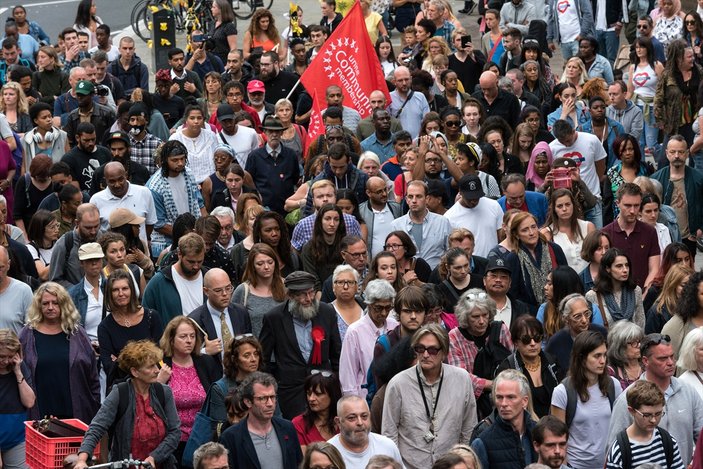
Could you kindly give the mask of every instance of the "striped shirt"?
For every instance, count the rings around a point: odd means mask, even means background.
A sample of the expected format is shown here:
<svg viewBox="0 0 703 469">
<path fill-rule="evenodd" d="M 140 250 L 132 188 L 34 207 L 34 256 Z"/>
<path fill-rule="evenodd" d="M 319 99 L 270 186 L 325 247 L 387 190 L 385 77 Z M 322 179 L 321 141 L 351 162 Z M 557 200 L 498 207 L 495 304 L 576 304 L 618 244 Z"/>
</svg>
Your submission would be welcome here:
<svg viewBox="0 0 703 469">
<path fill-rule="evenodd" d="M 631 440 L 629 440 L 632 457 L 632 461 L 628 468 L 623 468 L 621 451 L 617 440 L 614 441 L 608 453 L 606 464 L 606 469 L 627 469 L 638 466 L 645 463 L 652 463 L 660 465 L 662 468 L 677 469 L 685 469 L 685 465 L 683 464 L 676 440 L 672 435 L 674 453 L 673 464 L 671 467 L 668 466 L 661 436 L 658 427 L 654 432 L 653 437 L 647 442 L 642 443 Z"/>
</svg>

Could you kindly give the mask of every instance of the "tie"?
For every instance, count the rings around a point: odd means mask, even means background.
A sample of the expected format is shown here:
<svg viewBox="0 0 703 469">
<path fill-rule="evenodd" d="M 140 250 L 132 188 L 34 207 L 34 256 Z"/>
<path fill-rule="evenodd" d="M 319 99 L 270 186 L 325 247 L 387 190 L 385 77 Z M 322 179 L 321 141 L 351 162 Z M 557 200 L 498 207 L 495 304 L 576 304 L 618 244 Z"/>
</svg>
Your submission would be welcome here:
<svg viewBox="0 0 703 469">
<path fill-rule="evenodd" d="M 220 316 L 221 326 L 221 330 L 223 351 L 232 339 L 232 335 L 226 321 L 226 312 L 221 312 Z"/>
</svg>

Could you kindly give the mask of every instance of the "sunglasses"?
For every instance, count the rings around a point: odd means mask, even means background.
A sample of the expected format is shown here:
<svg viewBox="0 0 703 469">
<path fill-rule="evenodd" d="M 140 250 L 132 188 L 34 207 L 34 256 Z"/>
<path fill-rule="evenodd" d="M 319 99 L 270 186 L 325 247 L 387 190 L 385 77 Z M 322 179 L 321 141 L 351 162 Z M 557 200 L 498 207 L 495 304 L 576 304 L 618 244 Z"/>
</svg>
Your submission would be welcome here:
<svg viewBox="0 0 703 469">
<path fill-rule="evenodd" d="M 254 334 L 250 333 L 247 333 L 243 334 L 237 335 L 232 338 L 236 341 L 239 341 L 246 338 L 253 337 L 254 337 Z"/>
<path fill-rule="evenodd" d="M 695 20 L 688 20 L 684 22 L 686 23 L 684 24 L 689 25 L 694 25 L 696 24 Z"/>
<path fill-rule="evenodd" d="M 665 334 L 651 334 L 644 337 L 640 342 L 640 347 L 641 355 L 644 356 L 648 349 L 654 346 L 662 344 L 670 344 L 671 340 L 670 336 Z"/>
<path fill-rule="evenodd" d="M 543 334 L 536 334 L 531 336 L 526 334 L 520 337 L 520 341 L 521 341 L 523 345 L 530 345 L 532 341 L 533 341 L 538 344 L 542 342 L 543 338 Z"/>
<path fill-rule="evenodd" d="M 442 350 L 438 347 L 433 346 L 427 347 L 418 344 L 413 347 L 414 352 L 419 355 L 424 355 L 425 351 L 431 356 L 435 356 Z"/>
<path fill-rule="evenodd" d="M 445 126 L 454 127 L 461 127 L 461 125 L 462 125 L 460 121 L 446 121 L 445 124 Z"/>
<path fill-rule="evenodd" d="M 637 25 L 637 29 L 649 29 L 649 26 L 647 25 Z"/>
<path fill-rule="evenodd" d="M 310 371 L 310 375 L 315 375 L 320 374 L 324 377 L 327 378 L 334 376 L 334 373 L 326 370 L 313 369 Z"/>
</svg>

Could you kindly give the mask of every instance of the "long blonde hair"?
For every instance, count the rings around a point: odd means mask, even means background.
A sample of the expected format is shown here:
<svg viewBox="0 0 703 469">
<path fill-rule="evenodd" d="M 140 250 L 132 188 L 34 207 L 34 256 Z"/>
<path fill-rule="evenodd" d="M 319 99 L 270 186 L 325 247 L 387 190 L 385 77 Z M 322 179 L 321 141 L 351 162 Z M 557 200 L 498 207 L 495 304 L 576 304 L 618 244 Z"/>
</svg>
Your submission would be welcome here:
<svg viewBox="0 0 703 469">
<path fill-rule="evenodd" d="M 45 292 L 56 297 L 59 305 L 61 317 L 61 328 L 64 333 L 68 334 L 72 334 L 76 332 L 80 325 L 80 315 L 66 289 L 58 283 L 52 282 L 48 282 L 39 286 L 34 295 L 30 306 L 27 312 L 27 323 L 29 327 L 34 329 L 43 322 L 44 318 L 42 312 L 42 297 Z"/>
<path fill-rule="evenodd" d="M 8 81 L 0 90 L 0 92 L 4 92 L 4 90 L 9 89 L 14 89 L 17 95 L 17 113 L 20 114 L 21 113 L 28 114 L 28 102 L 25 94 L 22 88 L 19 83 L 12 81 Z M 0 112 L 5 112 L 6 110 L 4 99 L 0 99 Z"/>
</svg>

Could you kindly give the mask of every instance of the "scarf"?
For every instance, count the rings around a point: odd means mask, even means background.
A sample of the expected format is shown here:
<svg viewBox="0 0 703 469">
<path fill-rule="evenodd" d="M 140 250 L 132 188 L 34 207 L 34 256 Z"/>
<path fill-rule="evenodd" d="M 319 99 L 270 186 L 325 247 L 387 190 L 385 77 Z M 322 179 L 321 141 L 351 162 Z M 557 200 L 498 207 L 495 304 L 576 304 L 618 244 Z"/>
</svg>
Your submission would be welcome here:
<svg viewBox="0 0 703 469">
<path fill-rule="evenodd" d="M 624 288 L 621 292 L 620 304 L 618 304 L 613 293 L 604 293 L 603 296 L 606 306 L 613 322 L 616 322 L 624 319 L 627 320 L 631 320 L 634 315 L 635 305 L 635 289 Z"/>
<path fill-rule="evenodd" d="M 549 245 L 541 240 L 537 247 L 538 255 L 540 260 L 533 260 L 530 254 L 522 246 L 517 252 L 523 274 L 523 278 L 529 277 L 531 289 L 538 305 L 545 302 L 543 286 L 546 284 L 548 274 L 552 272 L 552 263 L 549 251 Z"/>
</svg>

